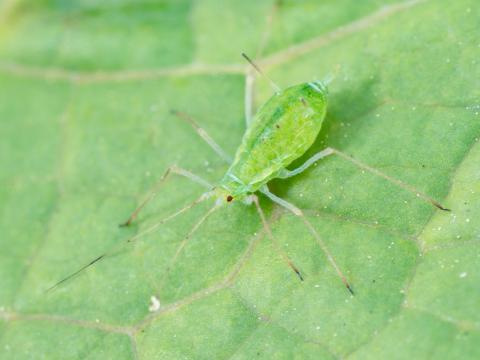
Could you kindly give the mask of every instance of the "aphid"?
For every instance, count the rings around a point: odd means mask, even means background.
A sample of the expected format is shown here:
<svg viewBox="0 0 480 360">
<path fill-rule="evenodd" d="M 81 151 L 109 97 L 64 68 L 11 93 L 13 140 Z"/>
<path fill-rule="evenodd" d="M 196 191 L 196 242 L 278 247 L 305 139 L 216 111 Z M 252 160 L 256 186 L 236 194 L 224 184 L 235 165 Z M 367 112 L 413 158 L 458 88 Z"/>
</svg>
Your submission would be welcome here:
<svg viewBox="0 0 480 360">
<path fill-rule="evenodd" d="M 129 239 L 126 243 L 131 243 L 146 234 L 152 232 L 163 224 L 208 199 L 215 198 L 214 204 L 192 228 L 179 247 L 174 258 L 176 259 L 191 236 L 212 213 L 224 206 L 237 202 L 255 206 L 265 229 L 276 250 L 288 265 L 303 282 L 303 276 L 297 267 L 275 239 L 259 203 L 258 193 L 262 194 L 301 219 L 324 253 L 340 279 L 351 294 L 354 294 L 352 287 L 320 236 L 301 210 L 293 204 L 273 194 L 268 187 L 268 182 L 275 178 L 286 179 L 299 174 L 321 159 L 334 154 L 364 170 L 381 177 L 412 193 L 442 210 L 448 210 L 433 199 L 407 184 L 361 162 L 338 150 L 328 147 L 309 158 L 304 164 L 293 170 L 288 170 L 287 166 L 306 152 L 314 142 L 320 130 L 327 111 L 328 94 L 326 81 L 316 81 L 298 84 L 283 90 L 264 74 L 246 54 L 241 55 L 262 75 L 270 82 L 276 93 L 262 106 L 251 120 L 247 119 L 248 127 L 233 160 L 194 120 L 184 113 L 173 111 L 176 115 L 191 124 L 196 131 L 216 153 L 231 165 L 217 185 L 213 185 L 189 171 L 176 166 L 169 167 L 149 195 L 122 225 L 129 226 L 146 204 L 155 197 L 159 186 L 174 173 L 204 186 L 209 189 L 193 202 L 170 215 L 148 229 Z M 58 286 L 109 255 L 111 253 L 104 253 L 91 261 L 83 267 L 52 286 L 49 290 Z"/>
</svg>

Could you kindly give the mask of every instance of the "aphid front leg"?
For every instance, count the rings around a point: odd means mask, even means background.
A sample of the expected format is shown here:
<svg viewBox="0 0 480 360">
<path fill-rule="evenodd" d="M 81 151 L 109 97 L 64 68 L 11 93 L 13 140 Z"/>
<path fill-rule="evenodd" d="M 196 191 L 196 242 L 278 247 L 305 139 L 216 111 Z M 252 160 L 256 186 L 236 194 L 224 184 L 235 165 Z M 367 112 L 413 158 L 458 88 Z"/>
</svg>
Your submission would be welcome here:
<svg viewBox="0 0 480 360">
<path fill-rule="evenodd" d="M 246 128 L 248 128 L 253 118 L 254 108 L 254 98 L 255 86 L 254 88 L 255 81 L 255 77 L 250 70 L 248 71 L 245 77 L 245 97 L 244 101 L 245 113 Z"/>
<path fill-rule="evenodd" d="M 146 197 L 142 202 L 132 213 L 128 219 L 123 223 L 119 226 L 129 226 L 137 217 L 139 213 L 151 200 L 155 198 L 159 190 L 159 189 L 170 176 L 170 175 L 175 174 L 182 176 L 190 180 L 208 188 L 214 187 L 210 183 L 198 176 L 189 171 L 179 167 L 174 164 L 167 169 L 158 182 L 154 185 L 152 189 Z"/>
<path fill-rule="evenodd" d="M 258 197 L 255 194 L 250 196 L 251 201 L 255 204 L 258 213 L 261 219 L 263 226 L 269 237 L 276 251 L 281 255 L 283 259 L 288 265 L 297 275 L 302 282 L 304 280 L 299 269 L 295 266 L 293 262 L 290 258 L 277 242 L 266 219 L 263 211 L 259 203 Z"/>
<path fill-rule="evenodd" d="M 205 129 L 201 128 L 191 116 L 186 113 L 178 111 L 172 110 L 171 112 L 179 118 L 185 121 L 190 124 L 201 138 L 221 157 L 225 162 L 229 164 L 232 162 L 232 158 L 223 150 L 213 138 L 209 135 Z"/>
<path fill-rule="evenodd" d="M 267 186 L 264 186 L 260 191 L 276 203 L 285 208 L 297 216 L 300 217 L 315 239 L 326 256 L 328 260 L 335 270 L 337 274 L 345 286 L 352 295 L 354 295 L 353 289 L 347 280 L 345 276 L 336 262 L 333 256 L 324 242 L 318 233 L 313 226 L 304 215 L 302 210 L 292 204 L 270 192 Z"/>
</svg>

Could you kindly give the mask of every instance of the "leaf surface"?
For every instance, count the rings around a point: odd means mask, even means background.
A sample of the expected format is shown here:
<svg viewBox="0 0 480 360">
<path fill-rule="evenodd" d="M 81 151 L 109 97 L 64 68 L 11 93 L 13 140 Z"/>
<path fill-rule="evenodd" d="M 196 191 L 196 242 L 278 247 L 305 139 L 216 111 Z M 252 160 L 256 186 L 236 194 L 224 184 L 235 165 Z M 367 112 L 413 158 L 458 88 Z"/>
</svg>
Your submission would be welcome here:
<svg viewBox="0 0 480 360">
<path fill-rule="evenodd" d="M 480 358 L 479 220 L 480 216 L 480 123 L 479 10 L 474 1 L 283 1 L 279 2 L 189 1 L 0 1 L 0 224 L 4 236 L 0 237 L 0 349 L 6 359 L 338 359 L 429 358 L 471 359 Z M 301 220 L 261 198 L 275 237 L 306 277 L 301 283 L 272 246 L 253 207 L 235 203 L 214 213 L 192 236 L 179 256 L 175 256 L 185 236 L 213 203 L 204 203 L 93 267 L 49 294 L 44 291 L 58 280 L 199 196 L 205 189 L 184 179 L 169 180 L 131 229 L 118 228 L 170 164 L 182 166 L 216 183 L 227 167 L 187 124 L 170 115 L 172 109 L 189 112 L 228 153 L 233 155 L 244 131 L 245 75 L 251 72 L 238 55 L 243 51 L 255 57 L 262 68 L 282 87 L 334 74 L 326 123 L 316 143 L 293 167 L 327 146 L 331 145 L 428 194 L 452 210 L 443 213 L 411 194 L 336 157 L 327 158 L 295 178 L 271 182 L 272 191 L 303 209 L 354 286 L 356 296 L 350 296 Z M 267 82 L 257 78 L 253 85 L 253 104 L 256 108 L 272 95 Z M 152 295 L 161 300 L 158 312 L 148 311 Z"/>
</svg>

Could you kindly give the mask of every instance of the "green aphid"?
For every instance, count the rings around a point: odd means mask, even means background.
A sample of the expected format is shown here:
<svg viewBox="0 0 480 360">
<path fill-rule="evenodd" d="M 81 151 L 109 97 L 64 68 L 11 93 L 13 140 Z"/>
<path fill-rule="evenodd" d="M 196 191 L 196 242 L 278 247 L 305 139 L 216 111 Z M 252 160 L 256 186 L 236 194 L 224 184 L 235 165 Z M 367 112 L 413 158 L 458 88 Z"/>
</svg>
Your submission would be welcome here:
<svg viewBox="0 0 480 360">
<path fill-rule="evenodd" d="M 248 126 L 233 161 L 223 150 L 194 120 L 184 113 L 173 111 L 177 116 L 190 123 L 198 133 L 230 166 L 221 180 L 215 186 L 191 172 L 174 165 L 168 168 L 153 190 L 122 226 L 129 226 L 148 202 L 156 196 L 159 187 L 170 175 L 175 174 L 185 177 L 208 188 L 207 192 L 188 205 L 178 210 L 146 230 L 127 240 L 127 243 L 131 243 L 143 236 L 156 230 L 163 224 L 208 199 L 215 198 L 214 205 L 198 221 L 180 244 L 170 265 L 173 265 L 187 242 L 204 221 L 216 210 L 228 204 L 239 202 L 248 205 L 255 204 L 264 227 L 276 250 L 302 281 L 303 276 L 291 259 L 275 240 L 258 200 L 258 193 L 262 193 L 274 202 L 301 218 L 345 286 L 353 296 L 353 289 L 318 233 L 299 208 L 270 192 L 268 188 L 268 182 L 276 178 L 285 179 L 299 174 L 324 157 L 335 154 L 364 170 L 381 177 L 412 193 L 442 210 L 448 210 L 433 199 L 405 183 L 363 163 L 340 151 L 329 147 L 315 154 L 299 167 L 292 170 L 286 169 L 292 162 L 302 156 L 311 146 L 317 137 L 327 112 L 328 96 L 327 81 L 316 81 L 298 84 L 282 90 L 266 76 L 262 72 L 246 55 L 242 54 L 251 65 L 271 82 L 275 93 L 258 111 L 250 122 L 247 118 Z M 72 278 L 82 271 L 115 252 L 113 251 L 99 256 L 78 270 L 52 286 L 49 290 Z"/>
<path fill-rule="evenodd" d="M 273 95 L 259 110 L 244 135 L 233 162 L 219 185 L 232 195 L 234 199 L 243 199 L 259 190 L 271 180 L 275 178 L 288 176 L 287 166 L 306 152 L 314 142 L 321 128 L 327 110 L 327 87 L 321 82 L 305 83 L 290 87 Z"/>
</svg>

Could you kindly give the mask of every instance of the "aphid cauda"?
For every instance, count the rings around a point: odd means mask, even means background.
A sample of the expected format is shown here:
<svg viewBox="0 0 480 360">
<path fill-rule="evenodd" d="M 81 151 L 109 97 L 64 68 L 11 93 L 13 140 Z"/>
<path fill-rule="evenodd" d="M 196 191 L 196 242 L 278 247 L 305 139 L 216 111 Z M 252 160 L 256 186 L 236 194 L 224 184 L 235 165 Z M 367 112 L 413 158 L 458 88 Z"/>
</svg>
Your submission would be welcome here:
<svg viewBox="0 0 480 360">
<path fill-rule="evenodd" d="M 442 210 L 448 210 L 433 199 L 407 184 L 361 162 L 338 150 L 329 147 L 317 153 L 296 169 L 288 170 L 287 166 L 300 157 L 310 148 L 320 131 L 327 111 L 328 93 L 326 82 L 316 81 L 298 84 L 282 90 L 272 81 L 264 75 L 257 65 L 244 54 L 242 54 L 253 67 L 270 81 L 275 91 L 274 95 L 260 108 L 249 124 L 233 161 L 214 140 L 185 113 L 177 112 L 173 113 L 190 123 L 197 132 L 212 148 L 217 154 L 230 164 L 224 176 L 216 185 L 212 185 L 198 176 L 184 169 L 174 166 L 168 168 L 154 189 L 122 226 L 129 226 L 146 204 L 156 196 L 158 186 L 173 174 L 177 174 L 207 187 L 208 191 L 202 194 L 199 198 L 127 241 L 130 243 L 142 236 L 155 230 L 164 223 L 208 199 L 215 199 L 214 204 L 194 226 L 177 251 L 175 257 L 179 255 L 190 237 L 211 214 L 220 208 L 236 202 L 255 206 L 265 229 L 275 248 L 298 277 L 303 281 L 303 276 L 294 263 L 276 241 L 258 201 L 259 192 L 301 219 L 326 256 L 329 262 L 346 288 L 353 295 L 353 289 L 332 255 L 316 230 L 298 207 L 270 192 L 268 182 L 276 178 L 285 179 L 299 174 L 321 159 L 334 154 L 364 170 L 381 177 L 414 194 Z M 63 279 L 49 289 L 52 289 L 111 254 L 105 252 L 77 271 Z"/>
</svg>

